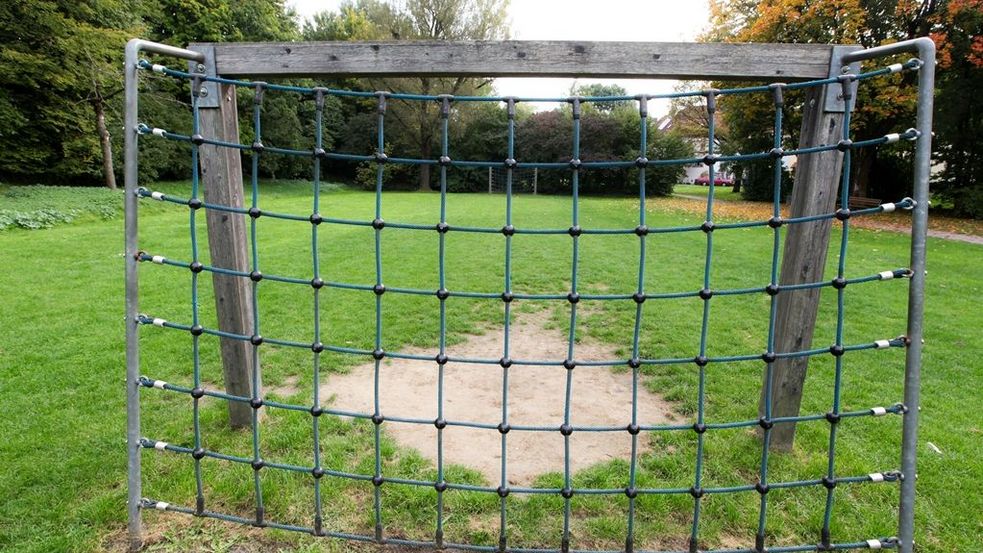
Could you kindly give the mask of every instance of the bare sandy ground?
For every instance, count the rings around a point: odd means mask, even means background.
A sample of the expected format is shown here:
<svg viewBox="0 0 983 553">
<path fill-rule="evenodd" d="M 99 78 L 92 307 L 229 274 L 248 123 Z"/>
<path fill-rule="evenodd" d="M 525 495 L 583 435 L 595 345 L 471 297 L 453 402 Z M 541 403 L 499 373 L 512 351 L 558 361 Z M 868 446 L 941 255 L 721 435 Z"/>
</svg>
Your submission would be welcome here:
<svg viewBox="0 0 983 553">
<path fill-rule="evenodd" d="M 631 372 L 626 370 L 616 372 L 608 367 L 578 367 L 573 370 L 571 421 L 572 425 L 625 426 L 631 421 Z M 500 366 L 448 363 L 444 371 L 444 419 L 496 424 L 502 421 L 502 370 Z M 558 366 L 542 367 L 513 366 L 509 371 L 509 424 L 559 427 L 562 423 L 567 369 Z M 385 417 L 408 417 L 434 420 L 437 416 L 437 364 L 432 361 L 386 359 L 380 373 L 380 410 Z M 507 478 L 510 485 L 529 485 L 540 474 L 563 470 L 564 450 L 561 432 L 512 431 L 507 434 Z M 491 484 L 498 484 L 501 478 L 501 437 L 498 431 L 450 426 L 444 429 L 443 452 L 445 463 L 460 464 L 480 471 Z M 515 314 L 510 343 L 512 358 L 562 360 L 567 356 L 567 339 L 565 330 L 545 329 L 549 314 L 544 312 Z M 347 374 L 331 375 L 322 387 L 322 394 L 334 408 L 364 412 L 373 412 L 373 364 L 369 363 L 355 367 Z M 607 432 L 577 432 L 571 435 L 571 471 L 576 471 L 609 459 L 630 459 L 631 437 L 627 431 Z M 413 448 L 436 463 L 437 453 L 437 431 L 434 426 L 386 421 L 382 428 L 402 445 Z M 499 328 L 447 348 L 450 357 L 501 358 L 503 335 Z M 640 424 L 656 424 L 671 420 L 672 414 L 666 401 L 639 386 L 638 402 Z M 575 346 L 575 359 L 582 361 L 618 358 L 610 346 L 583 341 Z M 434 349 L 408 349 L 409 353 L 431 355 Z M 648 448 L 647 440 L 639 439 L 639 455 Z"/>
</svg>

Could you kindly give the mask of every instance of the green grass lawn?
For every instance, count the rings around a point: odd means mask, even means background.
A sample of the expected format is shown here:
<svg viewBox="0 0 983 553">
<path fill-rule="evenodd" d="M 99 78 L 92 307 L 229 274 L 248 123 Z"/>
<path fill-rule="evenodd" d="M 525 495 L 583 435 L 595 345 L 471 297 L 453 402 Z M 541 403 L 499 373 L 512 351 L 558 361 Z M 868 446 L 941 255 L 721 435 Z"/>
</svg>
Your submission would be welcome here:
<svg viewBox="0 0 983 553">
<path fill-rule="evenodd" d="M 673 193 L 677 195 L 700 196 L 706 197 L 709 193 L 710 187 L 706 186 L 686 184 L 676 184 L 673 188 Z M 735 193 L 732 186 L 718 186 L 714 188 L 714 199 L 737 201 L 742 199 L 739 192 Z"/>
<path fill-rule="evenodd" d="M 94 551 L 118 548 L 125 526 L 125 433 L 122 221 L 90 219 L 39 231 L 0 231 L 0 467 L 0 551 Z M 919 552 L 979 551 L 983 526 L 983 420 L 976 409 L 983 380 L 983 311 L 972 302 L 981 294 L 981 247 L 930 238 L 917 513 Z M 850 477 L 899 468 L 901 417 L 845 419 L 837 441 L 836 474 Z M 848 286 L 845 342 L 852 344 L 895 337 L 905 332 L 907 282 L 897 280 Z M 844 484 L 836 489 L 832 533 L 838 543 L 896 534 L 897 484 Z M 765 351 L 769 298 L 755 295 L 713 297 L 708 341 L 711 357 Z M 843 411 L 890 405 L 902 400 L 903 350 L 895 349 L 847 353 L 843 378 Z M 701 287 L 705 241 L 703 233 L 672 233 L 648 237 L 646 287 L 649 293 L 693 291 Z M 693 357 L 699 344 L 701 299 L 647 301 L 640 333 L 643 357 Z M 580 292 L 632 293 L 637 276 L 638 239 L 633 235 L 587 235 L 581 238 Z M 770 271 L 771 230 L 759 228 L 715 232 L 712 286 L 717 289 L 765 285 Z M 514 240 L 514 290 L 529 293 L 565 293 L 570 280 L 570 237 L 519 234 Z M 502 289 L 504 246 L 502 235 L 450 233 L 447 239 L 447 281 L 450 290 L 495 291 Z M 384 282 L 390 286 L 437 289 L 437 233 L 386 228 L 382 237 Z M 143 517 L 155 551 L 227 551 L 256 537 L 232 525 L 150 512 Z M 707 367 L 707 421 L 755 419 L 763 363 L 715 363 Z M 820 486 L 770 492 L 768 544 L 818 543 L 826 491 Z M 754 483 L 761 447 L 752 430 L 711 430 L 706 435 L 704 488 Z M 702 548 L 753 546 L 759 499 L 754 492 L 705 496 L 700 531 Z M 374 276 L 372 229 L 321 225 L 321 272 L 325 280 L 372 283 Z M 622 548 L 628 500 L 623 496 L 574 495 L 571 548 Z M 688 496 L 645 495 L 637 500 L 636 547 L 682 549 L 689 531 L 693 500 Z M 369 292 L 326 289 L 321 311 L 326 343 L 372 349 L 374 296 Z M 694 476 L 695 436 L 691 431 L 647 435 L 654 447 L 639 460 L 639 487 L 690 487 Z M 265 218 L 259 220 L 259 254 L 264 274 L 311 277 L 309 225 Z M 265 336 L 310 342 L 312 297 L 309 287 L 263 281 L 259 299 Z M 384 295 L 385 350 L 435 345 L 438 332 L 435 297 Z M 511 547 L 559 547 L 564 500 L 552 494 L 508 498 Z M 448 541 L 497 545 L 498 498 L 487 493 L 445 492 L 445 533 Z M 436 491 L 386 484 L 382 498 L 387 535 L 432 540 Z M 141 265 L 141 312 L 177 322 L 190 322 L 190 277 L 178 267 Z M 185 333 L 148 326 L 141 329 L 142 374 L 190 387 L 191 339 Z M 372 474 L 372 424 L 322 417 L 323 466 Z M 142 200 L 141 248 L 177 260 L 190 260 L 186 207 Z M 262 448 L 266 460 L 311 466 L 310 415 L 273 409 L 263 423 Z M 825 472 L 830 425 L 820 421 L 800 424 L 795 452 L 770 457 L 772 482 L 820 478 Z M 194 506 L 195 485 L 190 456 L 145 450 L 144 495 L 180 505 Z M 372 531 L 371 483 L 323 479 L 326 529 L 363 532 Z M 191 402 L 187 395 L 143 389 L 143 435 L 181 445 L 191 444 Z M 851 231 L 847 277 L 863 276 L 908 265 L 908 238 L 889 232 Z M 263 470 L 267 519 L 310 526 L 312 516 L 312 480 L 308 475 Z M 208 508 L 250 517 L 253 511 L 252 469 L 208 458 L 203 463 Z M 616 344 L 627 357 L 636 305 L 627 301 L 584 301 L 579 335 Z M 695 417 L 697 372 L 693 364 L 645 367 L 643 385 L 673 402 L 682 422 Z M 312 377 L 309 351 L 263 345 L 263 385 L 276 386 L 297 374 L 300 393 L 283 401 L 308 404 Z M 201 430 L 209 450 L 251 456 L 250 433 L 228 431 L 226 405 L 211 398 L 202 402 Z M 448 222 L 498 228 L 504 219 L 503 195 L 463 194 L 448 196 Z M 454 340 L 500 321 L 502 308 L 499 300 L 448 299 L 448 326 Z M 515 227 L 569 227 L 569 198 L 522 195 L 515 200 Z M 583 228 L 631 228 L 637 224 L 637 201 L 587 197 L 580 204 Z M 388 221 L 434 224 L 440 211 L 438 194 L 385 193 L 382 216 Z M 813 358 L 803 400 L 803 413 L 826 413 L 832 402 L 833 361 L 827 354 Z M 437 471 L 427 460 L 387 439 L 382 443 L 386 476 L 433 480 Z M 323 215 L 371 221 L 372 194 L 332 188 L 322 196 Z M 276 183 L 262 187 L 261 204 L 268 211 L 310 213 L 309 189 L 301 183 Z M 343 543 L 272 530 L 264 534 L 269 551 L 346 551 Z M 575 487 L 623 488 L 629 463 L 617 460 L 575 474 Z M 832 344 L 836 296 L 824 288 L 815 346 Z M 216 338 L 202 338 L 202 376 L 213 387 L 222 381 Z M 657 199 L 649 203 L 649 227 L 699 223 L 699 218 L 661 210 Z M 551 308 L 557 324 L 565 324 L 567 302 L 516 301 L 517 308 Z M 209 278 L 202 278 L 202 324 L 216 325 Z M 475 471 L 451 466 L 448 481 L 487 485 Z M 355 360 L 326 355 L 322 371 L 346 370 Z M 561 473 L 542 475 L 536 486 L 560 487 Z M 171 183 L 160 188 L 186 197 L 187 184 Z M 832 279 L 836 255 L 831 253 L 826 275 Z"/>
</svg>

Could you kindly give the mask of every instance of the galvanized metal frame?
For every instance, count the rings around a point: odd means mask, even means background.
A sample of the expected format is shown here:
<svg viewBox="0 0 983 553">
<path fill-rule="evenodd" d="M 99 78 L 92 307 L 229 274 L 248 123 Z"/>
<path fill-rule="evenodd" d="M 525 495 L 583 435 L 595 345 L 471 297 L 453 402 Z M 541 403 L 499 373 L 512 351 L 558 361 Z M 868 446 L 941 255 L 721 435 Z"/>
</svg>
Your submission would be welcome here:
<svg viewBox="0 0 983 553">
<path fill-rule="evenodd" d="M 919 132 L 915 154 L 915 180 L 914 193 L 917 204 L 913 212 L 911 258 L 912 277 L 909 292 L 907 335 L 910 343 L 907 349 L 904 394 L 907 411 L 904 418 L 901 466 L 904 479 L 901 485 L 898 546 L 901 553 L 913 553 L 917 434 L 924 306 L 924 291 L 929 179 L 930 175 L 935 56 L 935 44 L 927 37 L 859 51 L 854 47 L 832 47 L 830 58 L 830 77 L 854 70 L 849 67 L 862 61 L 909 52 L 915 53 L 924 64 L 919 72 L 916 128 Z M 216 66 L 215 48 L 206 52 L 188 50 L 133 38 L 126 46 L 125 67 L 125 179 L 126 321 L 126 375 L 128 478 L 128 535 L 131 550 L 140 549 L 143 539 L 140 514 L 141 492 L 139 375 L 138 298 L 138 223 L 137 219 L 138 155 L 138 64 L 141 51 L 184 59 L 196 64 L 204 64 L 209 74 L 214 74 Z M 834 112 L 837 99 L 827 97 L 826 109 Z"/>
</svg>

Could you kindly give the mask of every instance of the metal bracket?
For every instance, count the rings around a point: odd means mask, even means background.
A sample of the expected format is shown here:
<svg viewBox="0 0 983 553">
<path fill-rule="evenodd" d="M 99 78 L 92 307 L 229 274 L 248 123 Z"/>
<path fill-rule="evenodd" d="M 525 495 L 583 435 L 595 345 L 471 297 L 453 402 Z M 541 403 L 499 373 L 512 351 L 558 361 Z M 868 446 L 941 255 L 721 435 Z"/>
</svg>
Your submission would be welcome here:
<svg viewBox="0 0 983 553">
<path fill-rule="evenodd" d="M 205 55 L 205 60 L 201 64 L 190 60 L 188 63 L 189 72 L 193 74 L 201 74 L 211 77 L 217 77 L 215 58 L 215 49 L 213 45 L 203 45 L 193 44 L 188 47 L 189 50 L 200 52 Z M 219 88 L 218 83 L 207 81 L 202 81 L 199 92 L 199 97 L 198 104 L 199 108 L 219 108 Z"/>
<path fill-rule="evenodd" d="M 832 48 L 829 71 L 829 77 L 834 78 L 848 73 L 856 75 L 861 71 L 860 62 L 855 62 L 848 65 L 842 64 L 842 58 L 848 53 L 863 49 L 862 47 L 854 45 L 849 46 L 837 45 Z M 843 98 L 841 85 L 837 84 L 830 84 L 825 87 L 824 111 L 842 113 L 846 111 L 846 105 Z M 851 110 L 855 104 L 858 81 L 854 81 L 850 84 L 852 93 Z"/>
</svg>

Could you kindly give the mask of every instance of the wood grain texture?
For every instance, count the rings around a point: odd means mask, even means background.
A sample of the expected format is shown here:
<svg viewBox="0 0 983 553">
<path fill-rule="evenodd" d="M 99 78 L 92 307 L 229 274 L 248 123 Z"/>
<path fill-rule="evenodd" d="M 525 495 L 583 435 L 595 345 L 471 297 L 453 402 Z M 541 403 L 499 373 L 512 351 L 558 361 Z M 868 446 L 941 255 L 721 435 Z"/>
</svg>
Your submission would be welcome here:
<svg viewBox="0 0 983 553">
<path fill-rule="evenodd" d="M 562 77 L 594 76 L 599 77 L 727 80 L 731 79 L 792 81 L 824 78 L 828 76 L 832 46 L 815 44 L 681 43 L 559 41 L 487 41 L 465 42 L 437 41 L 384 42 L 213 43 L 218 74 L 228 77 L 274 77 L 327 75 L 338 76 L 401 76 Z M 204 44 L 189 46 L 195 50 Z"/>
<path fill-rule="evenodd" d="M 799 157 L 791 202 L 791 218 L 831 212 L 835 208 L 843 154 L 835 150 Z M 780 285 L 823 281 L 832 223 L 831 219 L 788 225 L 781 270 Z M 780 353 L 811 349 L 821 289 L 806 289 L 779 292 L 776 322 L 775 351 Z M 772 404 L 772 418 L 799 415 L 803 388 L 810 357 L 780 358 L 773 365 Z M 836 143 L 841 138 L 844 114 L 824 111 L 824 88 L 810 88 L 806 94 L 800 140 L 800 148 Z M 790 451 L 794 445 L 795 423 L 779 423 L 774 426 L 771 436 L 771 449 Z M 759 414 L 765 416 L 765 387 L 762 386 Z"/>
<path fill-rule="evenodd" d="M 205 203 L 240 207 L 244 206 L 240 154 L 238 149 L 201 145 L 200 150 L 201 175 Z M 248 272 L 250 268 L 246 238 L 247 230 L 244 216 L 210 209 L 206 213 L 210 259 L 213 266 Z M 253 316 L 250 281 L 244 278 L 212 273 L 219 330 L 248 336 L 253 334 Z M 226 338 L 220 339 L 226 393 L 243 397 L 252 397 L 252 372 L 261 370 L 253 364 L 252 345 L 244 341 Z M 239 142 L 235 86 L 221 85 L 219 89 L 220 99 L 219 108 L 200 109 L 201 131 L 204 136 L 230 142 Z M 228 401 L 230 422 L 233 427 L 247 427 L 251 425 L 251 407 L 245 402 Z"/>
</svg>

